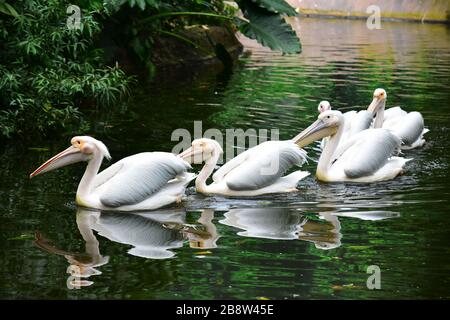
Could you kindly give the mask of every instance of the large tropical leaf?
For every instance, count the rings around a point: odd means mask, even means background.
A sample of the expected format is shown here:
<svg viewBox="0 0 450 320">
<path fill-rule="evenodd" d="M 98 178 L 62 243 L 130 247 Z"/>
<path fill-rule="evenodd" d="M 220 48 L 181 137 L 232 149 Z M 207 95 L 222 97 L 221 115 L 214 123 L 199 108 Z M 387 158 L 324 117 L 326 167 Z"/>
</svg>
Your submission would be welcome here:
<svg viewBox="0 0 450 320">
<path fill-rule="evenodd" d="M 256 40 L 261 44 L 270 48 L 273 50 L 278 50 L 288 54 L 301 52 L 301 44 L 294 30 L 284 20 L 279 14 L 273 13 L 253 3 L 252 0 L 247 0 L 245 1 L 239 1 L 239 5 L 244 15 L 249 21 L 238 18 L 234 21 L 241 32 L 248 37 Z"/>
<path fill-rule="evenodd" d="M 283 13 L 289 16 L 295 16 L 296 12 L 293 7 L 290 6 L 286 1 L 282 0 L 250 0 L 253 2 L 266 9 L 271 12 L 278 13 Z"/>
</svg>

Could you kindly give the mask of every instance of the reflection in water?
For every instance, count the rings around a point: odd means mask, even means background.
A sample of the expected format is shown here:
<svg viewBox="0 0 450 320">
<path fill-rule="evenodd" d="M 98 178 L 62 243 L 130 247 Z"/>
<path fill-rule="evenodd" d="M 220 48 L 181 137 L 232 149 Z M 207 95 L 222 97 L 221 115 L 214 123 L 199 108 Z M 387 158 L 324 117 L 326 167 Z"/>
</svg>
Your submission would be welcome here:
<svg viewBox="0 0 450 320">
<path fill-rule="evenodd" d="M 35 243 L 38 247 L 50 253 L 64 256 L 69 264 L 67 271 L 70 275 L 67 282 L 69 288 L 78 288 L 91 285 L 94 283 L 85 279 L 102 273 L 96 268 L 109 263 L 109 257 L 100 254 L 99 242 L 94 234 L 94 230 L 100 235 L 112 241 L 133 246 L 127 252 L 134 256 L 151 259 L 164 259 L 171 258 L 176 255 L 171 249 L 181 248 L 185 240 L 188 240 L 191 248 L 209 249 L 217 247 L 216 243 L 219 238 L 216 228 L 212 221 L 215 213 L 211 210 L 203 210 L 198 221 L 202 226 L 190 225 L 185 223 L 185 209 L 173 210 L 164 210 L 134 213 L 103 212 L 77 208 L 76 220 L 78 229 L 85 243 L 85 253 L 78 253 L 61 250 L 52 244 L 51 240 L 45 238 L 40 233 L 36 231 Z"/>
<path fill-rule="evenodd" d="M 298 238 L 298 234 L 303 224 L 307 222 L 306 217 L 295 212 L 289 211 L 283 208 L 247 208 L 243 209 L 233 209 L 224 214 L 225 219 L 218 221 L 223 224 L 245 230 L 237 233 L 241 236 L 272 239 L 283 240 L 290 240 Z"/>
<path fill-rule="evenodd" d="M 333 213 L 326 212 L 322 213 L 318 213 L 319 217 L 325 221 L 325 223 L 320 222 L 312 220 L 308 220 L 302 227 L 301 231 L 299 232 L 298 239 L 314 243 L 316 248 L 325 250 L 337 248 L 337 247 L 341 246 L 341 242 L 342 234 L 340 233 L 341 227 L 340 223 L 337 217 L 332 214 Z"/>
<path fill-rule="evenodd" d="M 37 231 L 35 235 L 35 244 L 40 248 L 50 253 L 64 256 L 69 264 L 66 272 L 70 275 L 67 280 L 67 284 L 68 288 L 78 288 L 91 285 L 94 283 L 85 279 L 92 276 L 101 274 L 101 271 L 97 270 L 96 268 L 106 264 L 109 262 L 109 257 L 101 255 L 98 241 L 90 228 L 82 223 L 78 225 L 81 234 L 85 242 L 85 252 L 83 253 L 70 252 L 59 249 L 52 244 L 52 241 L 44 237 Z"/>
<path fill-rule="evenodd" d="M 214 217 L 214 211 L 211 209 L 205 209 L 201 211 L 201 215 L 198 221 L 204 228 L 203 233 L 196 229 L 196 232 L 192 232 L 187 234 L 189 238 L 189 244 L 191 248 L 210 249 L 218 247 L 216 243 L 220 237 L 218 233 L 215 225 L 212 221 Z"/>
<path fill-rule="evenodd" d="M 340 224 L 335 216 L 324 215 L 325 223 L 308 219 L 306 216 L 295 211 L 291 211 L 284 208 L 249 208 L 245 209 L 233 209 L 224 214 L 225 218 L 220 223 L 245 230 L 237 233 L 238 235 L 248 237 L 273 239 L 282 240 L 291 240 L 298 239 L 313 242 L 317 248 L 324 249 L 329 249 L 339 247 L 341 243 Z"/>
<path fill-rule="evenodd" d="M 375 211 L 366 211 L 344 212 L 336 212 L 332 214 L 336 216 L 346 217 L 350 217 L 357 218 L 363 220 L 373 221 L 382 220 L 390 218 L 397 218 L 401 216 L 398 212 L 386 211 L 379 211 L 381 210 Z"/>
<path fill-rule="evenodd" d="M 181 233 L 179 228 L 170 229 L 165 227 L 165 223 L 172 223 L 182 225 L 185 219 L 185 210 L 176 212 L 160 212 L 141 214 L 133 214 L 106 212 L 91 212 L 82 210 L 77 213 L 77 222 L 80 227 L 79 221 L 88 221 L 89 228 L 98 232 L 98 234 L 112 241 L 133 246 L 128 251 L 128 253 L 135 256 L 154 259 L 164 259 L 173 257 L 176 254 L 169 249 L 179 248 L 183 246 L 184 235 Z"/>
<path fill-rule="evenodd" d="M 296 211 L 285 208 L 248 208 L 244 209 L 233 209 L 224 214 L 225 219 L 218 221 L 222 224 L 238 228 L 244 230 L 237 233 L 239 236 L 283 240 L 292 240 L 297 239 L 312 242 L 316 248 L 325 250 L 339 247 L 341 244 L 341 225 L 338 216 L 358 218 L 364 220 L 380 220 L 399 216 L 399 214 L 394 212 L 382 211 L 342 212 L 319 212 L 318 216 L 321 221 L 314 220 Z"/>
</svg>

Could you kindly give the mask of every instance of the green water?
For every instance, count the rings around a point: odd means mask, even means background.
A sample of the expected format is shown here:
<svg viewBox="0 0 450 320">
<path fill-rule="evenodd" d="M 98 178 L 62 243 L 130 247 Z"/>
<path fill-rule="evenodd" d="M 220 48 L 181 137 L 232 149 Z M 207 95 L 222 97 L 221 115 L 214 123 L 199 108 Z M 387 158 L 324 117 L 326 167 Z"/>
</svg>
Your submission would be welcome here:
<svg viewBox="0 0 450 320">
<path fill-rule="evenodd" d="M 78 164 L 28 180 L 28 174 L 44 161 L 68 145 L 69 136 L 55 136 L 30 146 L 12 143 L 1 147 L 0 164 L 0 298 L 42 298 L 83 299 L 97 298 L 172 299 L 238 299 L 242 298 L 297 299 L 450 298 L 450 241 L 449 170 L 450 32 L 447 26 L 409 23 L 382 23 L 383 30 L 368 31 L 363 21 L 303 19 L 297 27 L 302 38 L 303 54 L 296 56 L 281 56 L 246 42 L 245 52 L 232 74 L 212 73 L 187 77 L 182 82 L 167 79 L 150 88 L 139 89 L 127 110 L 112 112 L 94 112 L 89 116 L 98 123 L 89 133 L 108 145 L 114 161 L 135 153 L 154 150 L 169 151 L 177 143 L 170 139 L 173 130 L 184 127 L 192 132 L 194 120 L 202 120 L 203 128 L 279 129 L 281 139 L 288 139 L 315 120 L 318 101 L 326 99 L 343 111 L 359 106 L 367 106 L 376 87 L 384 87 L 388 93 L 388 106 L 401 105 L 404 109 L 421 111 L 430 130 L 424 149 L 405 152 L 405 156 L 415 158 L 407 165 L 405 174 L 391 181 L 367 185 L 319 183 L 311 176 L 301 181 L 298 193 L 242 200 L 199 196 L 190 188 L 182 206 L 138 214 L 103 213 L 77 209 L 74 203 L 75 190 L 85 166 Z M 378 265 L 381 271 L 381 290 L 369 290 L 366 286 L 369 265 Z M 314 172 L 317 149 L 308 147 L 311 159 L 305 169 Z M 77 278 L 79 272 L 90 277 Z"/>
</svg>

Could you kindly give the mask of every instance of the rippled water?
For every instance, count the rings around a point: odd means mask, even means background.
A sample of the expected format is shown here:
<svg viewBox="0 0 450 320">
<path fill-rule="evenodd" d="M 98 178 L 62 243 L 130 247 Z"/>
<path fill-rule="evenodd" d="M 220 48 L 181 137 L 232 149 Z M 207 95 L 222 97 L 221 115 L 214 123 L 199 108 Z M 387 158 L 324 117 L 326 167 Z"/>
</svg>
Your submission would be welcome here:
<svg viewBox="0 0 450 320">
<path fill-rule="evenodd" d="M 182 206 L 136 214 L 108 213 L 77 209 L 73 200 L 78 182 L 84 169 L 82 165 L 71 166 L 29 181 L 28 174 L 49 157 L 67 146 L 69 137 L 61 136 L 29 146 L 11 144 L 3 147 L 0 165 L 0 231 L 0 298 L 96 298 L 179 299 L 266 298 L 270 299 L 335 298 L 450 298 L 449 201 L 449 112 L 450 34 L 447 26 L 409 23 L 382 23 L 383 30 L 367 30 L 364 21 L 305 19 L 293 22 L 302 39 L 303 54 L 295 56 L 283 56 L 261 48 L 245 39 L 245 51 L 233 73 L 203 74 L 178 82 L 163 80 L 156 89 L 143 88 L 134 98 L 129 108 L 121 112 L 93 112 L 90 116 L 98 122 L 90 133 L 108 144 L 114 160 L 137 152 L 153 150 L 170 151 L 176 142 L 169 140 L 175 128 L 186 128 L 193 132 L 193 120 L 202 120 L 203 131 L 209 128 L 278 129 L 283 140 L 291 137 L 315 120 L 318 101 L 326 99 L 343 111 L 369 104 L 374 87 L 384 87 L 388 93 L 388 106 L 401 105 L 405 110 L 421 110 L 429 130 L 426 147 L 404 153 L 415 159 L 407 164 L 406 173 L 392 181 L 366 185 L 318 183 L 312 175 L 301 182 L 297 194 L 263 196 L 253 199 L 230 199 L 197 195 L 191 188 Z M 381 290 L 367 290 L 366 283 L 370 264 L 381 268 Z M 314 172 L 317 150 L 308 147 L 311 160 L 305 169 Z"/>
</svg>

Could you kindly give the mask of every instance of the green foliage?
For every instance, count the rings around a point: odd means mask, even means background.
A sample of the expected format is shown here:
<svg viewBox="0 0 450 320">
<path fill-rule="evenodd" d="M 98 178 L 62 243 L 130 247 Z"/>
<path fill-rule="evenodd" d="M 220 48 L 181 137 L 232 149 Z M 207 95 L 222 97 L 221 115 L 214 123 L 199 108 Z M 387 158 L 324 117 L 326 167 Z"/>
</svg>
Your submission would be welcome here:
<svg viewBox="0 0 450 320">
<path fill-rule="evenodd" d="M 220 25 L 230 28 L 236 27 L 245 35 L 274 50 L 280 50 L 284 53 L 300 53 L 300 43 L 293 30 L 284 20 L 283 15 L 293 16 L 296 12 L 283 0 L 237 0 L 245 19 L 233 17 L 237 11 L 220 0 L 113 0 L 76 0 L 69 2 L 62 0 L 19 0 L 15 2 L 0 0 L 0 107 L 0 138 L 20 135 L 43 134 L 63 128 L 70 130 L 87 125 L 82 116 L 83 110 L 99 106 L 115 106 L 127 97 L 132 80 L 118 66 L 118 60 L 126 66 L 135 65 L 134 72 L 139 73 L 143 70 L 148 70 L 143 74 L 151 75 L 155 69 L 152 63 L 154 39 L 161 34 L 189 43 L 189 41 L 177 32 L 187 26 L 198 24 Z M 70 15 L 67 11 L 69 4 L 78 5 L 82 10 L 80 28 L 69 28 L 67 22 Z"/>
<path fill-rule="evenodd" d="M 256 40 L 261 44 L 275 50 L 279 50 L 285 53 L 297 53 L 301 52 L 301 47 L 300 42 L 291 26 L 287 24 L 279 13 L 284 13 L 288 15 L 295 15 L 295 10 L 283 0 L 241 0 L 238 3 L 245 17 L 248 21 L 239 18 L 235 18 L 235 22 L 241 32 L 248 37 Z"/>
<path fill-rule="evenodd" d="M 0 136 L 7 137 L 40 133 L 44 134 L 55 129 L 79 127 L 84 124 L 80 108 L 100 105 L 111 106 L 126 97 L 131 80 L 120 68 L 104 66 L 101 50 L 94 49 L 94 42 L 101 30 L 101 26 L 94 16 L 103 12 L 91 11 L 83 11 L 80 29 L 71 30 L 66 25 L 68 15 L 66 13 L 67 5 L 66 1 L 56 0 L 44 1 L 38 0 L 28 1 L 15 1 L 15 7 L 19 13 L 15 18 L 10 16 L 0 16 L 0 53 L 0 90 L 2 94 L 0 98 Z"/>
<path fill-rule="evenodd" d="M 105 21 L 105 31 L 103 34 L 112 47 L 124 49 L 130 54 L 132 59 L 137 60 L 151 75 L 154 70 L 152 59 L 154 40 L 158 35 L 162 33 L 167 36 L 173 36 L 180 40 L 181 36 L 176 32 L 189 25 L 202 24 L 207 24 L 222 25 L 226 22 L 216 18 L 225 17 L 228 21 L 230 27 L 230 17 L 226 15 L 227 11 L 222 0 L 212 0 L 208 1 L 200 0 L 180 0 L 176 1 L 150 0 L 117 0 L 111 2 L 111 9 L 113 13 L 111 17 Z"/>
<path fill-rule="evenodd" d="M 152 42 L 148 40 L 148 30 L 154 30 L 161 31 L 165 34 L 177 37 L 175 30 L 185 25 L 197 23 L 206 23 L 209 19 L 210 24 L 223 24 L 231 26 L 231 20 L 243 34 L 274 50 L 279 50 L 286 54 L 302 52 L 300 42 L 290 25 L 284 21 L 283 15 L 291 16 L 296 15 L 295 11 L 285 0 L 242 0 L 236 1 L 244 15 L 245 19 L 234 17 L 235 11 L 227 9 L 222 1 L 164 1 L 159 3 L 153 0 L 151 6 L 146 7 L 144 2 L 140 7 L 143 11 L 147 8 L 143 16 L 136 12 L 128 17 L 132 16 L 135 20 L 123 24 L 128 27 L 131 23 L 132 37 L 129 32 L 124 38 L 132 39 L 130 43 L 132 49 L 142 62 L 149 64 L 151 55 Z M 137 1 L 129 0 L 120 0 L 121 5 L 128 3 L 129 7 L 134 7 Z"/>
<path fill-rule="evenodd" d="M 204 18 L 207 16 L 215 18 L 215 24 L 219 21 L 230 24 L 228 20 L 232 19 L 234 23 L 243 34 L 274 50 L 279 50 L 286 54 L 302 52 L 300 42 L 290 25 L 284 21 L 283 15 L 292 16 L 296 15 L 295 10 L 284 0 L 240 0 L 236 2 L 244 15 L 245 19 L 237 18 L 231 19 L 235 12 L 227 12 L 221 1 L 213 1 L 209 4 L 199 1 L 191 1 L 198 2 L 200 6 L 197 11 L 193 11 L 191 6 L 187 8 L 182 6 L 172 7 L 167 11 L 163 10 L 157 14 L 142 19 L 139 24 L 151 22 L 152 23 L 162 23 L 168 19 L 180 18 L 179 16 Z M 132 7 L 131 0 L 121 2 L 128 2 Z M 161 24 L 157 27 L 161 30 Z M 207 7 L 212 10 L 206 10 Z M 222 5 L 216 4 L 220 2 Z"/>
<path fill-rule="evenodd" d="M 0 0 L 0 13 L 1 13 L 15 17 L 19 16 L 18 15 L 17 11 L 14 8 L 14 7 L 9 4 L 4 0 Z"/>
<path fill-rule="evenodd" d="M 115 0 L 117 1 L 112 1 L 115 6 L 119 7 L 126 3 L 128 4 L 130 8 L 132 8 L 136 6 L 140 8 L 141 10 L 145 10 L 147 8 L 158 8 L 159 3 L 155 0 Z"/>
</svg>

